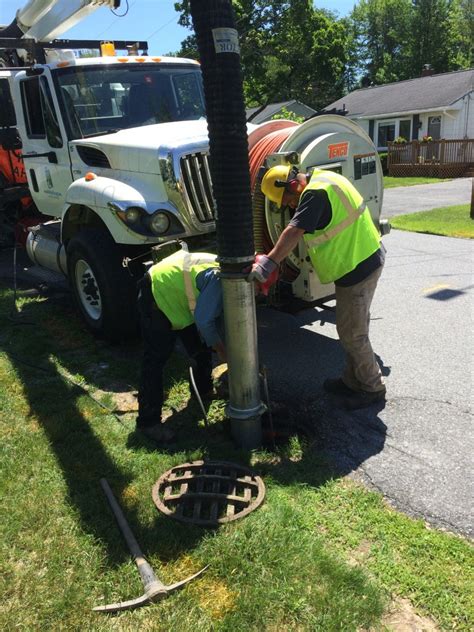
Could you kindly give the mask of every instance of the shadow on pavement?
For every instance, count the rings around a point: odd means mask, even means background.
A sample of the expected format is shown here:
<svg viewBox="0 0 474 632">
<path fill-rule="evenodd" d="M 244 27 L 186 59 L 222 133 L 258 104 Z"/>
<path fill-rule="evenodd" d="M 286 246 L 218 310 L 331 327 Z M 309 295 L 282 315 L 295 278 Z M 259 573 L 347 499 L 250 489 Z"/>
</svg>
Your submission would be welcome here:
<svg viewBox="0 0 474 632">
<path fill-rule="evenodd" d="M 307 450 L 311 453 L 308 457 L 314 460 L 314 451 L 327 458 L 327 476 L 343 476 L 355 471 L 366 460 L 382 451 L 385 443 L 386 427 L 378 415 L 385 405 L 385 401 L 357 411 L 345 411 L 339 400 L 323 392 L 322 385 L 325 378 L 340 376 L 344 365 L 344 352 L 336 336 L 334 312 L 316 309 L 308 310 L 293 317 L 283 316 L 277 312 L 261 309 L 259 313 L 259 332 L 260 356 L 268 368 L 270 397 L 287 405 L 290 411 L 290 423 L 309 439 Z M 383 376 L 390 375 L 391 368 L 377 355 Z M 304 467 L 297 467 L 295 471 L 309 471 Z M 324 335 L 317 332 L 320 327 L 324 329 Z M 318 481 L 324 469 L 319 468 Z M 325 330 L 328 326 L 332 328 L 331 333 Z M 305 324 L 312 325 L 310 330 Z"/>
</svg>

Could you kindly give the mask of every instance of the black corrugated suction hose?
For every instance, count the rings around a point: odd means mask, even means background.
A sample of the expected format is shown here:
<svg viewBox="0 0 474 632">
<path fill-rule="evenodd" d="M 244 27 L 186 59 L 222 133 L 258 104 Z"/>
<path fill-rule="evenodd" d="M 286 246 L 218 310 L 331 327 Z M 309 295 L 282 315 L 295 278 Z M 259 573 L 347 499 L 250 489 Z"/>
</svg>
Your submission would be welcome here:
<svg viewBox="0 0 474 632">
<path fill-rule="evenodd" d="M 247 132 L 239 49 L 231 0 L 191 0 L 191 13 L 198 44 L 203 77 L 210 145 L 210 165 L 214 195 L 217 205 L 217 236 L 218 254 L 222 270 L 242 268 L 242 263 L 253 261 L 254 253 Z"/>
</svg>

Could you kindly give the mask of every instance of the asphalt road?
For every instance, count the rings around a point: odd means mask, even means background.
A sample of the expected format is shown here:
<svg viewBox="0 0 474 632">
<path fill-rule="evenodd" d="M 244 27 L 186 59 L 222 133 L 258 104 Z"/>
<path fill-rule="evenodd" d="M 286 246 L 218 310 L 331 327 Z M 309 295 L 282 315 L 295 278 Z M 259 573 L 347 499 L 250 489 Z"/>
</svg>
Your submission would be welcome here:
<svg viewBox="0 0 474 632">
<path fill-rule="evenodd" d="M 472 536 L 472 506 L 474 441 L 472 432 L 473 410 L 473 263 L 474 245 L 473 241 L 397 231 L 383 238 L 388 250 L 386 265 L 375 296 L 371 317 L 371 340 L 385 374 L 388 394 L 386 405 L 349 413 L 338 407 L 336 401 L 324 395 L 321 386 L 325 377 L 339 375 L 343 365 L 343 354 L 338 341 L 332 312 L 315 308 L 292 315 L 261 307 L 258 312 L 260 353 L 269 370 L 269 384 L 273 398 L 294 403 L 314 426 L 321 448 L 332 459 L 340 473 L 360 477 L 384 494 L 395 506 L 412 515 L 421 517 L 438 526 Z"/>
<path fill-rule="evenodd" d="M 451 206 L 461 204 L 467 204 L 471 202 L 472 186 L 472 178 L 459 178 L 449 181 L 431 184 L 418 185 L 406 187 L 398 187 L 385 189 L 383 198 L 382 211 L 382 217 L 387 218 L 401 214 L 427 210 L 447 206 Z"/>
</svg>

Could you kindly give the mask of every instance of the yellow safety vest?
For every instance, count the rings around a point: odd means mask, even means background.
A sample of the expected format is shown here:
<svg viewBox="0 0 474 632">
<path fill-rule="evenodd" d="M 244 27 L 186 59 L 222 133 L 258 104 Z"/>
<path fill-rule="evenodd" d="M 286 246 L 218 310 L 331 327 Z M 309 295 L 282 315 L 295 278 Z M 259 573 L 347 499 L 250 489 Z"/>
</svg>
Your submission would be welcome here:
<svg viewBox="0 0 474 632">
<path fill-rule="evenodd" d="M 207 253 L 191 253 L 181 250 L 164 259 L 151 267 L 149 273 L 151 279 L 153 296 L 159 308 L 171 322 L 173 330 L 180 330 L 194 323 L 194 312 L 199 291 L 196 286 L 196 277 L 202 271 L 211 267 L 216 268 L 216 274 L 219 265 L 216 260 L 216 255 Z"/>
<path fill-rule="evenodd" d="M 358 264 L 365 260 L 380 248 L 380 235 L 372 220 L 369 210 L 362 197 L 349 180 L 339 174 L 329 171 L 316 169 L 313 173 L 310 181 L 303 193 L 309 190 L 326 190 L 332 211 L 332 217 L 328 225 L 323 229 L 304 234 L 304 238 L 312 264 L 316 271 L 321 283 L 329 283 L 339 279 L 356 268 Z"/>
</svg>

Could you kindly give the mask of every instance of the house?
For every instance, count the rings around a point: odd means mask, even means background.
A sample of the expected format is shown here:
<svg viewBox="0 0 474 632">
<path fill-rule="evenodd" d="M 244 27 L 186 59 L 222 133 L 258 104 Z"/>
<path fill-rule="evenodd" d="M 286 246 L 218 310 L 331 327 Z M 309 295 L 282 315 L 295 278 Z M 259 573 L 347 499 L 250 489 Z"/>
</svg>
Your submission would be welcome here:
<svg viewBox="0 0 474 632">
<path fill-rule="evenodd" d="M 251 120 L 252 124 L 259 124 L 278 117 L 285 110 L 299 117 L 302 117 L 306 120 L 315 114 L 316 110 L 296 100 L 288 100 L 290 101 L 269 104 L 265 106 L 261 107 L 248 108 L 246 111 L 247 120 Z"/>
<path fill-rule="evenodd" d="M 433 140 L 446 139 L 474 139 L 474 69 L 432 75 L 427 68 L 421 77 L 413 79 L 355 90 L 342 98 L 328 105 L 324 110 L 328 111 L 335 108 L 346 112 L 346 116 L 359 124 L 368 134 L 380 150 L 386 150 L 390 142 L 402 136 L 406 141 L 420 140 L 425 136 L 430 136 Z"/>
</svg>

